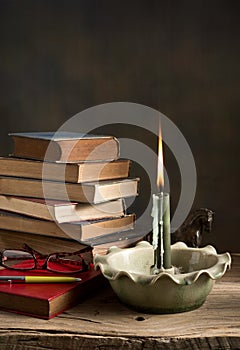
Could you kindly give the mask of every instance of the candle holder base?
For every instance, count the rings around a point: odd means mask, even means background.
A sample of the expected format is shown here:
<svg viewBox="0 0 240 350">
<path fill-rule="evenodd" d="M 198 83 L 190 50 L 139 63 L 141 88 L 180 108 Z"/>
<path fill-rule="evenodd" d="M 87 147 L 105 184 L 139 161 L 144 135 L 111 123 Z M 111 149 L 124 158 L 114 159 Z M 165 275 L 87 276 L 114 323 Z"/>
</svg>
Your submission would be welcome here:
<svg viewBox="0 0 240 350">
<path fill-rule="evenodd" d="M 164 272 L 169 273 L 174 273 L 174 266 L 172 266 L 172 267 L 168 269 L 162 268 L 162 269 L 157 267 L 157 265 L 156 267 L 155 265 L 151 267 L 150 272 L 153 275 L 157 275 Z"/>
<path fill-rule="evenodd" d="M 149 242 L 142 241 L 132 248 L 128 248 L 122 249 L 115 247 L 110 248 L 108 254 L 104 256 L 96 255 L 95 260 L 95 267 L 100 268 L 103 274 L 109 281 L 113 289 L 121 301 L 128 306 L 142 312 L 163 314 L 181 312 L 192 310 L 198 308 L 205 302 L 206 298 L 211 291 L 216 279 L 221 278 L 230 266 L 231 262 L 230 253 L 218 254 L 213 246 L 207 246 L 203 248 L 190 248 L 180 241 L 171 246 L 172 268 L 161 271 L 157 274 L 152 274 L 152 269 L 154 261 L 154 251 L 152 246 Z"/>
</svg>

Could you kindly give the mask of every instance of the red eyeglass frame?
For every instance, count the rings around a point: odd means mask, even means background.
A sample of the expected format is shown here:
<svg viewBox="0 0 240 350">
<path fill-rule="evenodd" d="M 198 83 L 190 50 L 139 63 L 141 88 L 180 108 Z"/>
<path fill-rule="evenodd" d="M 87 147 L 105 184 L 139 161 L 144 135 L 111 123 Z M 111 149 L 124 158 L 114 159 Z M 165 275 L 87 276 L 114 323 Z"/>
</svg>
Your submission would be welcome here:
<svg viewBox="0 0 240 350">
<path fill-rule="evenodd" d="M 38 269 L 44 269 L 53 272 L 66 274 L 67 273 L 78 273 L 86 271 L 90 268 L 92 261 L 88 262 L 86 262 L 82 255 L 82 254 L 87 253 L 91 253 L 91 257 L 92 255 L 92 247 L 88 246 L 84 248 L 74 252 L 59 252 L 51 253 L 46 255 L 39 252 L 35 250 L 25 243 L 24 245 L 23 243 L 23 249 L 15 249 L 11 248 L 5 249 L 0 252 L 0 265 L 8 269 L 15 270 L 24 271 Z M 27 268 L 15 267 L 8 266 L 4 264 L 3 259 L 3 255 L 6 250 L 14 250 L 16 251 L 28 253 L 32 255 L 34 262 L 34 267 Z M 81 265 L 81 269 L 74 271 L 60 271 L 49 268 L 48 263 L 50 259 L 50 258 L 55 255 L 57 259 L 57 256 L 65 257 L 69 256 L 76 255 L 80 256 L 81 260 L 80 259 Z M 39 261 L 40 259 L 44 259 L 44 260 L 40 265 Z"/>
</svg>

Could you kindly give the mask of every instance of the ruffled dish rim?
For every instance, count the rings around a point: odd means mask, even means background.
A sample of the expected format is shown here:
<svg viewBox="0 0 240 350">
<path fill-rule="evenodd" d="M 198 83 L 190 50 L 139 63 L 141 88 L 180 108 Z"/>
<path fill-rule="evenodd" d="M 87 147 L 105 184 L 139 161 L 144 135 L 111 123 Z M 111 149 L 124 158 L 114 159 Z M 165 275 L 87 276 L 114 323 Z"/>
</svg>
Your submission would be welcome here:
<svg viewBox="0 0 240 350">
<path fill-rule="evenodd" d="M 213 246 L 209 245 L 202 248 L 191 248 L 182 242 L 177 242 L 171 246 L 171 250 L 177 250 L 183 252 L 188 250 L 193 252 L 196 251 L 208 256 L 216 256 L 216 263 L 208 268 L 185 273 L 174 273 L 173 275 L 172 269 L 161 271 L 158 275 L 145 274 L 117 269 L 110 266 L 109 261 L 113 254 L 120 253 L 127 249 L 129 250 L 144 249 L 152 249 L 152 245 L 145 241 L 140 241 L 135 247 L 129 248 L 119 248 L 115 246 L 111 247 L 106 255 L 102 256 L 97 254 L 94 259 L 95 269 L 100 268 L 101 272 L 110 282 L 118 279 L 123 276 L 127 277 L 135 283 L 145 285 L 152 285 L 159 281 L 159 282 L 164 279 L 168 279 L 179 285 L 190 285 L 196 282 L 200 276 L 205 275 L 211 279 L 216 280 L 220 278 L 225 274 L 226 270 L 230 268 L 231 264 L 231 257 L 229 253 L 217 254 L 216 250 Z"/>
</svg>

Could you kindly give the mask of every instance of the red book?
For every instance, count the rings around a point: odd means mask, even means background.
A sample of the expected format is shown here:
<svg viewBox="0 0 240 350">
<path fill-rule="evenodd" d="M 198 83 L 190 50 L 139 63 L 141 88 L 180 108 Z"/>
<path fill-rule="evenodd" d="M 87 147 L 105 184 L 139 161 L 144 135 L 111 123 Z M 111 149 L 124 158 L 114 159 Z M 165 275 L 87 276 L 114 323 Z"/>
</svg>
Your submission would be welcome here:
<svg viewBox="0 0 240 350">
<path fill-rule="evenodd" d="M 82 282 L 70 283 L 20 283 L 0 282 L 0 308 L 3 310 L 45 319 L 50 319 L 68 309 L 79 303 L 87 296 L 101 288 L 105 281 L 104 278 L 99 271 L 92 270 L 71 275 L 73 276 L 82 278 Z M 0 270 L 0 276 L 5 276 L 36 275 L 40 276 L 43 275 L 58 276 L 61 274 L 54 274 L 45 270 L 19 271 L 7 269 Z"/>
</svg>

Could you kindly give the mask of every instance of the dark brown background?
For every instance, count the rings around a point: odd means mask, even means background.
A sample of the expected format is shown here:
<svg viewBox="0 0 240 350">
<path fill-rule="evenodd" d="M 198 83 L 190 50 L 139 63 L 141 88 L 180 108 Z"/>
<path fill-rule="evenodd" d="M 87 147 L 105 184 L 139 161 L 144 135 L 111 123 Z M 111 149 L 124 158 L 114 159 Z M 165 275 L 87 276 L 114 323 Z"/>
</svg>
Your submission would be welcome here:
<svg viewBox="0 0 240 350">
<path fill-rule="evenodd" d="M 63 0 L 53 1 L 0 0 L 0 101 L 1 131 L 0 148 L 3 156 L 11 152 L 11 141 L 6 134 L 15 131 L 36 131 L 57 130 L 68 118 L 89 107 L 107 102 L 126 101 L 143 104 L 159 110 L 170 118 L 180 129 L 189 143 L 196 161 L 198 176 L 198 188 L 193 208 L 208 207 L 215 211 L 215 223 L 213 232 L 204 240 L 216 246 L 219 251 L 240 251 L 239 214 L 239 127 L 240 39 L 240 28 L 239 24 L 240 2 L 228 0 L 224 1 L 122 1 Z M 166 160 L 170 174 L 176 167 Z M 177 201 L 177 194 L 172 193 L 173 207 Z M 155 140 L 150 137 L 149 142 L 154 149 Z M 148 197 L 145 186 L 142 191 Z"/>
</svg>

